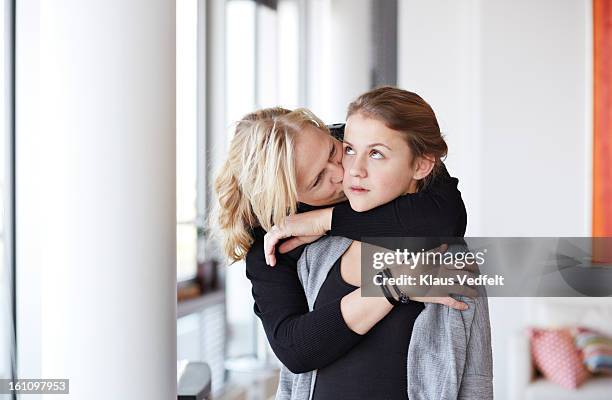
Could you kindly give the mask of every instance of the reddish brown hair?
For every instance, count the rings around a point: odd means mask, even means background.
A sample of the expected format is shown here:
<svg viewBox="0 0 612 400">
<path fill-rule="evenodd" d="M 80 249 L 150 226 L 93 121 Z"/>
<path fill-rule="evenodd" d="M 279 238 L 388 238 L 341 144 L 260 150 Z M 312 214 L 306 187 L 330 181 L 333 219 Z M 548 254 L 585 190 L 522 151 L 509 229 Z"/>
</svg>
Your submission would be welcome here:
<svg viewBox="0 0 612 400">
<path fill-rule="evenodd" d="M 415 93 L 389 86 L 383 86 L 364 93 L 348 105 L 347 119 L 354 114 L 359 113 L 369 118 L 373 118 L 382 122 L 389 128 L 400 132 L 408 144 L 412 152 L 414 164 L 418 157 L 422 157 L 434 160 L 435 164 L 431 174 L 419 181 L 417 186 L 420 190 L 430 181 L 442 164 L 442 160 L 446 155 L 448 150 L 447 145 L 440 131 L 439 125 L 434 112 L 430 105 Z"/>
</svg>

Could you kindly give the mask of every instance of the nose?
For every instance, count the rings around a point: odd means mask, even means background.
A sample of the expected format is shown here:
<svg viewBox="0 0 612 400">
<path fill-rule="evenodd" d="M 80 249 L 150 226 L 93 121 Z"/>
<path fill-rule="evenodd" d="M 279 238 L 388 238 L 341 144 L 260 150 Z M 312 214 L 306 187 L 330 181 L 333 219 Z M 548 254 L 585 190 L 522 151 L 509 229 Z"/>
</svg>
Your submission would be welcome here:
<svg viewBox="0 0 612 400">
<path fill-rule="evenodd" d="M 366 170 L 364 166 L 364 161 L 360 158 L 362 157 L 356 157 L 353 162 L 349 167 L 349 175 L 353 177 L 365 178 L 367 174 Z"/>
</svg>

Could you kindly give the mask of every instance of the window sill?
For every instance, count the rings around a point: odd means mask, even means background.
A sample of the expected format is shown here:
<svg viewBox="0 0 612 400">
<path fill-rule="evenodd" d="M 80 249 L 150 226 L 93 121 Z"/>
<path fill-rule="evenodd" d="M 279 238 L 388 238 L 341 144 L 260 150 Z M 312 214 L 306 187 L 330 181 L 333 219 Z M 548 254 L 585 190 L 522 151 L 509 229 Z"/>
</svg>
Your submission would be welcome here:
<svg viewBox="0 0 612 400">
<path fill-rule="evenodd" d="M 220 304 L 225 302 L 225 291 L 221 289 L 217 289 L 194 298 L 177 302 L 177 319 L 194 313 L 199 312 L 213 305 Z"/>
</svg>

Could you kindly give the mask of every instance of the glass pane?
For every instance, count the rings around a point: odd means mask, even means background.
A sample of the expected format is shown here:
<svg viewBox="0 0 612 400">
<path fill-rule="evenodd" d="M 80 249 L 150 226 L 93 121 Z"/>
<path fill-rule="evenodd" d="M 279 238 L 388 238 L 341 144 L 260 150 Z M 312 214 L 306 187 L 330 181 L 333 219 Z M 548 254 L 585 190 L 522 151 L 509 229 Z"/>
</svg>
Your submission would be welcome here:
<svg viewBox="0 0 612 400">
<path fill-rule="evenodd" d="M 188 225 L 178 224 L 177 229 L 177 280 L 189 279 L 196 275 L 197 268 L 196 257 L 197 239 L 195 223 L 197 212 L 197 104 L 197 0 L 177 0 L 176 14 L 176 130 L 177 216 L 177 221 Z"/>
<path fill-rule="evenodd" d="M 8 6 L 11 2 L 3 1 L 0 5 L 0 379 L 9 379 L 13 377 L 12 368 L 15 354 L 14 349 L 14 326 L 12 305 L 13 301 L 13 295 L 12 288 L 14 280 L 12 273 L 12 261 L 6 247 L 10 245 L 11 226 L 10 222 L 12 210 L 5 208 L 9 203 L 5 202 L 11 194 L 10 169 L 10 147 L 12 133 L 9 119 L 12 108 L 10 85 L 7 75 L 11 71 L 6 69 L 15 61 L 7 58 L 8 50 L 12 45 L 12 38 L 6 33 L 10 31 L 6 25 L 9 12 Z M 13 396 L 6 394 L 0 394 L 0 400 L 9 400 Z"/>
<path fill-rule="evenodd" d="M 228 142 L 233 134 L 234 123 L 245 114 L 254 110 L 256 106 L 255 100 L 256 77 L 255 72 L 256 30 L 256 5 L 254 1 L 238 0 L 227 1 L 226 12 L 226 68 L 227 90 L 226 98 L 228 135 Z M 232 357 L 255 353 L 253 302 L 250 283 L 246 277 L 244 263 L 240 262 L 228 266 L 225 270 L 225 279 L 227 298 L 227 323 L 230 331 L 228 343 L 228 357 Z M 276 43 L 275 37 L 270 39 L 272 43 Z"/>
<path fill-rule="evenodd" d="M 177 227 L 177 280 L 179 281 L 191 278 L 195 276 L 197 269 L 197 263 L 196 259 L 197 253 L 197 229 L 195 224 L 179 224 Z"/>
<path fill-rule="evenodd" d="M 278 19 L 279 23 L 278 32 L 279 51 L 278 58 L 279 100 L 282 105 L 289 108 L 295 108 L 299 106 L 299 85 L 300 81 L 299 72 L 299 54 L 300 50 L 299 29 L 300 25 L 299 14 L 299 9 L 297 0 L 281 0 L 278 4 Z"/>
<path fill-rule="evenodd" d="M 257 108 L 270 107 L 279 105 L 278 98 L 278 65 L 277 61 L 278 57 L 278 39 L 277 12 L 268 7 L 260 6 L 257 9 Z"/>
<path fill-rule="evenodd" d="M 4 242 L 3 239 L 0 248 L 0 379 L 7 379 L 11 377 L 11 369 L 10 371 L 11 362 L 12 324 L 12 311 L 10 307 L 11 302 L 10 298 L 11 294 L 8 269 L 5 261 Z M 4 395 L 0 394 L 0 399 L 4 399 Z"/>
<path fill-rule="evenodd" d="M 201 316 L 198 312 L 178 319 L 177 322 L 177 360 L 188 360 L 193 361 L 201 359 L 201 339 L 200 334 Z"/>
<path fill-rule="evenodd" d="M 176 91 L 176 122 L 177 136 L 176 140 L 177 194 L 177 221 L 193 221 L 196 217 L 196 193 L 197 153 L 197 0 L 178 0 L 176 10 Z"/>
<path fill-rule="evenodd" d="M 227 3 L 226 14 L 226 77 L 227 81 L 226 110 L 229 129 L 232 133 L 233 124 L 245 114 L 252 111 L 255 107 L 255 11 L 256 7 L 255 2 L 248 0 L 234 0 Z M 228 142 L 231 138 L 232 134 L 228 134 Z"/>
</svg>

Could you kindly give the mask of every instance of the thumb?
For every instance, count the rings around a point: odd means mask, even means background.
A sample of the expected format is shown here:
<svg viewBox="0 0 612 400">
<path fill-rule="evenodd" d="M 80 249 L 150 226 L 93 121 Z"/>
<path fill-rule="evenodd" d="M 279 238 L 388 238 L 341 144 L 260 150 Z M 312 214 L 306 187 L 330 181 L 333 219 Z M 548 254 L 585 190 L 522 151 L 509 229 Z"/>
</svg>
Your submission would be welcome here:
<svg viewBox="0 0 612 400">
<path fill-rule="evenodd" d="M 451 308 L 458 310 L 463 311 L 468 309 L 468 305 L 465 303 L 459 301 L 449 296 L 449 297 L 445 298 L 443 302 L 443 303 Z"/>
<path fill-rule="evenodd" d="M 282 254 L 290 251 L 302 245 L 306 244 L 311 243 L 323 236 L 321 235 L 313 235 L 311 236 L 299 236 L 290 238 L 279 246 L 279 250 Z"/>
<path fill-rule="evenodd" d="M 448 249 L 448 244 L 444 243 L 432 250 L 432 252 L 438 252 L 445 253 Z"/>
<path fill-rule="evenodd" d="M 286 253 L 298 247 L 303 244 L 299 237 L 294 237 L 287 240 L 280 245 L 278 249 L 280 253 Z"/>
</svg>

